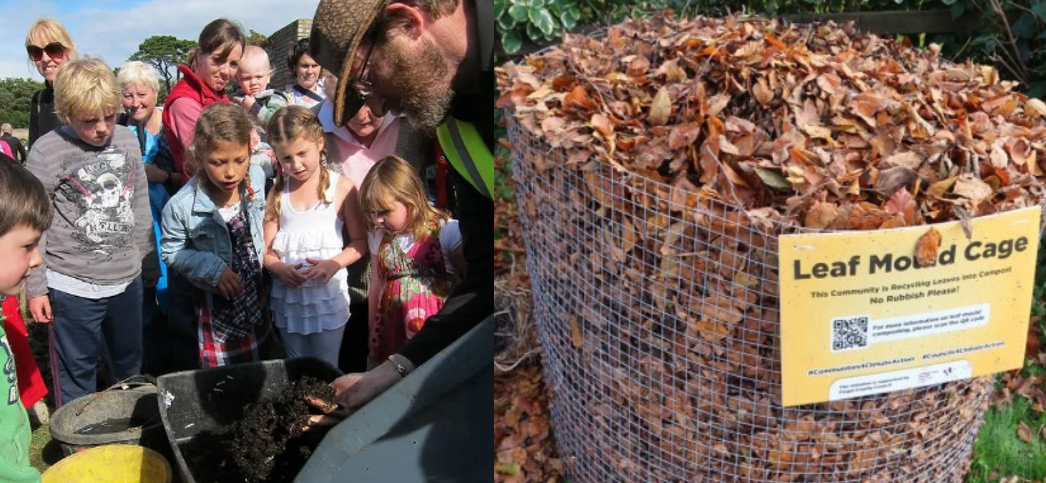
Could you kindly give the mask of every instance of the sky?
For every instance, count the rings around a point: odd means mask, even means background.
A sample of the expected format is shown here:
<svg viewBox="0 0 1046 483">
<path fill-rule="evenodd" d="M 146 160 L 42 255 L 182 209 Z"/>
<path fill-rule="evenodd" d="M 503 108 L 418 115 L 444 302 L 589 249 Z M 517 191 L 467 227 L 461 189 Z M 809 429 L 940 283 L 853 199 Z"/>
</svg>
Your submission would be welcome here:
<svg viewBox="0 0 1046 483">
<path fill-rule="evenodd" d="M 55 18 L 65 26 L 76 43 L 80 54 L 99 57 L 112 67 L 117 67 L 135 52 L 142 41 L 153 35 L 172 35 L 181 39 L 196 40 L 203 27 L 212 20 L 223 17 L 239 22 L 247 34 L 252 29 L 268 36 L 298 18 L 312 18 L 319 0 L 57 0 L 48 1 L 27 0 L 0 0 L 0 78 L 17 77 L 43 80 L 28 60 L 25 48 L 25 37 L 31 24 L 42 17 Z"/>
</svg>

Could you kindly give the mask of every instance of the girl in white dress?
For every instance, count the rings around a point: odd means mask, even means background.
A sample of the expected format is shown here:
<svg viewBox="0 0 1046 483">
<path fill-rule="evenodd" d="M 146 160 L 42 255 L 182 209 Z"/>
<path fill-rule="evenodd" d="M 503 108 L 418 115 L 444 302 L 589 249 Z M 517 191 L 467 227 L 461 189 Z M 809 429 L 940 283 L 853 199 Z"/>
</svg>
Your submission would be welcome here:
<svg viewBox="0 0 1046 483">
<path fill-rule="evenodd" d="M 273 115 L 268 128 L 268 139 L 282 168 L 283 177 L 269 194 L 263 228 L 266 247 L 264 265 L 274 276 L 271 304 L 275 324 L 281 334 L 288 358 L 315 356 L 337 367 L 341 341 L 349 314 L 349 304 L 346 267 L 367 254 L 367 242 L 364 222 L 357 199 L 357 190 L 351 180 L 325 168 L 323 129 L 315 114 L 302 106 L 287 106 Z M 345 243 L 344 232 L 350 239 Z"/>
</svg>

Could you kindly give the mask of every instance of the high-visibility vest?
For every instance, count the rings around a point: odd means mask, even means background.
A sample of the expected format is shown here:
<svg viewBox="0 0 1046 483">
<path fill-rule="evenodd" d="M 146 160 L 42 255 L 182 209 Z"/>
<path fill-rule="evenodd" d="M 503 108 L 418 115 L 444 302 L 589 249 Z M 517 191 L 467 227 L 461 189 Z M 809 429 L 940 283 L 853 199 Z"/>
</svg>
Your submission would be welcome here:
<svg viewBox="0 0 1046 483">
<path fill-rule="evenodd" d="M 492 199 L 495 175 L 494 156 L 474 126 L 470 123 L 457 120 L 452 117 L 437 128 L 437 134 L 439 142 L 450 165 L 482 194 L 489 199 Z"/>
</svg>

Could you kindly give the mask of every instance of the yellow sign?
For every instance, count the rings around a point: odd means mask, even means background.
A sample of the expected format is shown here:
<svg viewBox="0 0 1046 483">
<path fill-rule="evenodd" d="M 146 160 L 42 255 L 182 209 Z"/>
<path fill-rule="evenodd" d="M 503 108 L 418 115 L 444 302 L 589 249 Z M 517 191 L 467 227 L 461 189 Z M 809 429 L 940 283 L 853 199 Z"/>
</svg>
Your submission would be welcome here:
<svg viewBox="0 0 1046 483">
<path fill-rule="evenodd" d="M 783 404 L 789 406 L 851 398 L 943 383 L 1022 367 L 1029 317 L 1041 212 L 1040 208 L 1029 208 L 975 219 L 969 223 L 972 237 L 968 239 L 960 222 L 932 225 L 942 235 L 934 265 L 920 266 L 915 255 L 918 239 L 931 228 L 925 226 L 876 231 L 785 235 L 779 240 L 779 262 Z"/>
</svg>

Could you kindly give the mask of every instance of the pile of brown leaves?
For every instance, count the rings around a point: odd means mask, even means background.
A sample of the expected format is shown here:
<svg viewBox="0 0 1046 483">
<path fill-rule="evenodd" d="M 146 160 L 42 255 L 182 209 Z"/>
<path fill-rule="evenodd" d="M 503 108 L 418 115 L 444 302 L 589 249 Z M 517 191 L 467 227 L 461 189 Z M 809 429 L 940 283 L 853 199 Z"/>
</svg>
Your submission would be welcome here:
<svg viewBox="0 0 1046 483">
<path fill-rule="evenodd" d="M 563 463 L 559 460 L 551 437 L 547 396 L 540 365 L 535 363 L 522 366 L 510 373 L 499 373 L 495 379 L 494 400 L 495 417 L 494 435 L 497 458 L 494 470 L 497 483 L 541 483 L 561 481 L 564 471 Z"/>
<path fill-rule="evenodd" d="M 678 21 L 667 15 L 613 26 L 603 39 L 568 37 L 562 45 L 502 69 L 500 106 L 511 109 L 520 178 L 516 179 L 538 303 L 536 313 L 543 314 L 545 350 L 551 367 L 570 367 L 572 372 L 558 375 L 557 406 L 573 446 L 565 448 L 584 474 L 616 474 L 628 481 L 866 481 L 878 483 L 960 481 L 968 466 L 968 438 L 977 431 L 991 388 L 987 378 L 851 400 L 791 408 L 780 406 L 776 233 L 797 229 L 871 230 L 966 219 L 1041 204 L 1046 195 L 1040 180 L 1046 165 L 1046 104 L 1017 93 L 989 67 L 946 63 L 936 49 L 924 50 L 838 26 L 797 27 L 770 20 L 726 18 Z"/>
<path fill-rule="evenodd" d="M 569 35 L 561 46 L 527 58 L 525 65 L 507 65 L 499 77 L 503 94 L 498 106 L 511 107 L 525 131 L 571 153 L 569 162 L 583 167 L 594 157 L 621 170 L 686 189 L 717 194 L 751 210 L 749 215 L 811 228 L 859 230 L 905 226 L 977 216 L 1041 203 L 1044 192 L 1037 179 L 1046 167 L 1046 104 L 1013 91 L 1014 83 L 1001 81 L 993 68 L 973 64 L 955 65 L 940 58 L 936 46 L 926 50 L 854 31 L 851 26 L 798 27 L 775 20 L 725 18 L 676 21 L 668 15 L 629 22 L 611 29 L 603 40 Z"/>
</svg>

